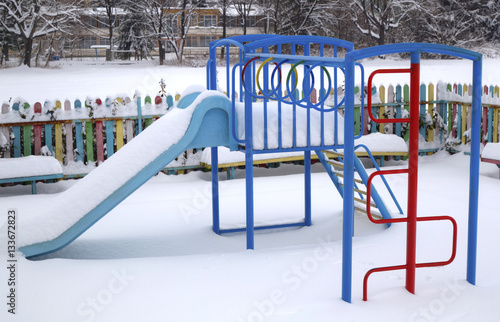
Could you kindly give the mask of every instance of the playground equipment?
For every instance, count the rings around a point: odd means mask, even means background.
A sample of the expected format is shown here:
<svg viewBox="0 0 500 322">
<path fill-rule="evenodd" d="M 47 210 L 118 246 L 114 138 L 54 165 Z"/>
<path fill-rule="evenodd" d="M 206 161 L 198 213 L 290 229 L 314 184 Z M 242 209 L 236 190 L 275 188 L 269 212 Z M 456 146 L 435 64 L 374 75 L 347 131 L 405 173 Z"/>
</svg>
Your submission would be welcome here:
<svg viewBox="0 0 500 322">
<path fill-rule="evenodd" d="M 364 288 L 365 300 L 368 276 L 375 272 L 399 269 L 406 270 L 406 288 L 414 294 L 415 288 L 415 271 L 417 267 L 446 265 L 453 260 L 456 248 L 456 222 L 449 216 L 417 217 L 418 140 L 419 118 L 419 65 L 421 52 L 439 53 L 473 60 L 473 101 L 470 180 L 468 265 L 467 280 L 474 285 L 477 238 L 478 178 L 479 166 L 481 75 L 481 54 L 453 47 L 431 44 L 394 44 L 354 51 L 354 45 L 347 41 L 322 37 L 298 36 L 255 35 L 234 37 L 216 41 L 210 44 L 210 59 L 207 65 L 207 91 L 202 93 L 198 90 L 184 96 L 175 108 L 149 127 L 90 174 L 58 197 L 65 202 L 61 206 L 55 201 L 55 207 L 65 207 L 69 204 L 78 211 L 65 230 L 47 240 L 29 240 L 19 249 L 29 258 L 56 251 L 69 244 L 187 148 L 211 147 L 213 230 L 218 233 L 246 231 L 247 248 L 254 249 L 254 230 L 311 225 L 311 152 L 316 153 L 343 198 L 343 238 L 342 299 L 351 302 L 352 256 L 352 235 L 355 210 L 365 211 L 372 222 L 387 224 L 405 222 L 407 226 L 407 256 L 405 265 L 373 269 L 365 275 Z M 259 227 L 254 226 L 253 166 L 246 166 L 246 227 L 228 230 L 220 230 L 217 146 L 225 146 L 245 153 L 245 164 L 252 165 L 254 154 L 264 153 L 298 151 L 304 153 L 305 216 L 303 222 Z M 363 67 L 359 61 L 365 58 L 395 53 L 411 53 L 411 66 L 402 70 L 380 70 L 370 76 L 369 83 L 377 73 L 410 73 L 410 118 L 386 120 L 382 123 L 410 122 L 409 168 L 405 170 L 389 171 L 378 170 L 369 177 L 355 155 L 355 149 L 367 149 L 363 146 L 356 147 L 354 123 L 364 121 L 364 108 L 355 109 L 355 97 L 364 103 Z M 416 227 L 417 221 L 450 220 L 454 227 L 452 255 L 449 260 L 436 263 L 416 263 Z M 409 177 L 407 217 L 392 218 L 390 211 L 371 182 L 376 177 L 394 173 L 407 173 Z M 226 97 L 217 92 L 217 55 L 219 47 L 226 47 L 225 63 Z M 79 192 L 97 188 L 92 192 L 95 197 L 89 199 L 81 210 L 75 206 Z M 236 47 L 240 60 L 230 68 L 231 47 Z M 361 89 L 355 92 L 355 67 L 361 71 Z M 123 170 L 123 163 L 138 154 L 143 156 L 132 165 Z M 155 142 L 155 150 L 143 147 L 145 140 Z M 380 219 L 374 219 L 372 199 L 377 207 Z M 101 180 L 103 175 L 110 176 L 118 180 Z M 345 90 L 341 88 L 341 73 L 343 76 Z M 392 198 L 401 213 L 401 208 Z"/>
<path fill-rule="evenodd" d="M 254 154 L 273 152 L 304 151 L 305 189 L 305 222 L 254 228 L 253 209 L 253 167 L 246 167 L 246 227 L 239 229 L 247 232 L 247 248 L 254 248 L 254 230 L 293 226 L 307 226 L 311 224 L 310 156 L 312 150 L 317 154 L 343 198 L 343 274 L 342 299 L 351 302 L 352 248 L 353 214 L 357 207 L 355 193 L 360 191 L 356 183 L 366 185 L 366 212 L 371 222 L 388 224 L 405 222 L 407 226 L 407 249 L 406 264 L 372 269 L 365 275 L 363 298 L 367 299 L 367 278 L 374 272 L 405 269 L 406 273 L 406 287 L 411 293 L 415 292 L 415 268 L 447 265 L 453 261 L 456 251 L 457 229 L 455 220 L 451 216 L 417 217 L 417 199 L 419 124 L 420 54 L 425 52 L 449 55 L 471 60 L 473 64 L 473 89 L 468 248 L 467 280 L 474 285 L 477 241 L 477 220 L 481 95 L 481 76 L 482 56 L 477 53 L 459 48 L 441 45 L 412 43 L 387 45 L 354 51 L 352 43 L 330 38 L 299 36 L 288 37 L 259 35 L 224 39 L 211 43 L 210 59 L 207 65 L 207 83 L 209 89 L 217 90 L 217 47 L 225 47 L 228 54 L 232 45 L 239 48 L 240 61 L 229 70 L 229 54 L 226 55 L 226 92 L 232 100 L 233 125 L 238 111 L 236 104 L 238 92 L 240 102 L 244 102 L 244 139 L 233 132 L 233 136 L 239 147 L 246 155 L 246 164 L 252 164 Z M 359 61 L 366 58 L 397 53 L 409 53 L 411 58 L 409 69 L 385 69 L 376 71 L 369 76 L 368 89 L 370 93 L 372 78 L 380 73 L 408 73 L 410 77 L 410 117 L 379 121 L 371 114 L 371 95 L 367 95 L 368 112 L 375 123 L 409 123 L 410 128 L 408 169 L 391 171 L 376 171 L 367 178 L 355 155 L 355 122 L 364 122 L 363 107 L 359 110 L 361 114 L 355 114 L 355 69 L 357 65 L 361 70 L 361 104 L 363 104 L 363 68 Z M 416 263 L 416 233 L 417 221 L 449 220 L 453 227 L 453 238 L 452 254 L 448 260 L 434 263 Z M 408 173 L 408 206 L 406 218 L 392 218 L 371 182 L 376 177 L 397 173 Z M 292 146 L 282 144 L 285 105 L 293 111 L 293 132 L 285 134 L 294 137 Z M 273 101 L 277 101 L 278 146 L 270 143 L 268 124 L 277 123 L 268 117 Z M 333 113 L 334 127 L 333 142 L 326 139 L 325 121 L 329 113 Z M 306 130 L 301 132 L 296 125 L 299 119 L 297 109 L 306 108 Z M 312 131 L 315 113 L 320 113 L 320 136 L 319 144 Z M 213 199 L 214 231 L 220 233 L 218 214 L 218 199 Z M 372 197 L 384 218 L 376 221 L 372 215 Z M 345 91 L 342 98 L 338 85 L 338 73 L 344 73 Z M 216 148 L 212 148 L 212 169 L 216 169 L 217 161 Z M 262 114 L 261 126 L 255 127 L 256 109 Z M 320 95 L 319 102 L 311 97 L 318 82 Z M 341 106 L 343 110 L 343 136 L 339 134 Z M 218 190 L 217 177 L 213 175 L 213 190 L 216 197 Z M 297 68 L 303 65 L 302 82 L 300 82 Z M 297 143 L 298 136 L 305 136 L 306 144 Z M 255 138 L 264 137 L 263 144 L 255 145 Z M 338 163 L 327 158 L 327 153 L 338 158 Z M 285 64 L 291 65 L 287 75 L 282 69 Z M 355 172 L 359 172 L 362 181 L 355 179 Z M 339 49 L 344 52 L 344 58 L 338 58 Z M 324 151 L 343 149 L 343 153 Z M 329 45 L 331 52 L 329 57 L 325 54 Z M 300 83 L 302 88 L 302 97 L 297 89 Z M 343 182 L 338 181 L 337 175 L 343 176 Z M 330 166 L 343 169 L 341 173 Z M 235 82 L 241 74 L 239 85 Z M 328 93 L 331 99 L 327 106 Z M 263 72 L 263 83 L 259 78 Z M 271 71 L 270 63 L 275 65 Z M 263 132 L 255 134 L 256 129 Z M 319 54 L 312 55 L 313 50 Z"/>
</svg>

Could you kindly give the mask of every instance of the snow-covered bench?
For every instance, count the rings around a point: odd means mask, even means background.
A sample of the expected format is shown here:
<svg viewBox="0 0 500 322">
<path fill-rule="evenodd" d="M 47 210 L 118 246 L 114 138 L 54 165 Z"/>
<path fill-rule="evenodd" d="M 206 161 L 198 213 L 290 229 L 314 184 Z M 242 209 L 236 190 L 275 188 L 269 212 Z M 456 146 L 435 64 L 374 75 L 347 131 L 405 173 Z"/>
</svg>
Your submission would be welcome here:
<svg viewBox="0 0 500 322">
<path fill-rule="evenodd" d="M 27 156 L 29 157 L 11 158 L 0 158 L 0 184 L 22 182 L 31 182 L 32 190 L 32 194 L 36 194 L 36 181 L 41 180 L 46 180 L 59 179 L 63 177 L 63 171 L 60 163 L 54 157 L 44 156 Z"/>
<path fill-rule="evenodd" d="M 500 143 L 487 143 L 482 152 L 481 157 L 481 161 L 496 164 L 500 169 Z"/>
</svg>

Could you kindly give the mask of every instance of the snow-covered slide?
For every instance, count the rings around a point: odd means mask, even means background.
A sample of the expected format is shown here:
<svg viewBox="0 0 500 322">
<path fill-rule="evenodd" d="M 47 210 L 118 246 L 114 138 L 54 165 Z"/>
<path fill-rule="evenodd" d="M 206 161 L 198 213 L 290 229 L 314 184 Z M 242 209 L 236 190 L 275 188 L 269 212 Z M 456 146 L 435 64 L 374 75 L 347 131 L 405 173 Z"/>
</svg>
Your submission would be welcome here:
<svg viewBox="0 0 500 322">
<path fill-rule="evenodd" d="M 205 91 L 201 92 L 200 88 L 190 88 L 179 102 L 177 107 L 158 120 L 102 164 L 67 190 L 48 201 L 46 205 L 25 206 L 19 225 L 22 229 L 18 242 L 20 251 L 28 258 L 54 252 L 66 246 L 74 240 L 183 152 L 188 149 L 206 147 L 224 146 L 235 148 L 231 133 L 231 103 L 223 94 L 213 91 Z"/>
</svg>

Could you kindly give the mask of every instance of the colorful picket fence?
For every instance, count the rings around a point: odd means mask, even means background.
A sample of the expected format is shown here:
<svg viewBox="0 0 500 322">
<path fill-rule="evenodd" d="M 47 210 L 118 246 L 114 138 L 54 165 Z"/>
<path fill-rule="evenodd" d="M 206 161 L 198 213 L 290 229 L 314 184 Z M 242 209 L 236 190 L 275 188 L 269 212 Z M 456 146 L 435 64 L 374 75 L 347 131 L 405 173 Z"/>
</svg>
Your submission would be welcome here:
<svg viewBox="0 0 500 322">
<path fill-rule="evenodd" d="M 162 97 L 131 98 L 125 97 L 107 98 L 103 101 L 99 99 L 93 99 L 69 101 L 60 101 L 30 104 L 19 100 L 10 105 L 3 104 L 0 112 L 0 156 L 5 158 L 45 154 L 51 154 L 65 166 L 76 160 L 86 164 L 99 163 L 104 161 L 168 110 L 179 97 L 168 96 Z M 421 125 L 420 132 L 422 136 L 421 152 L 432 152 L 449 145 L 466 145 L 468 141 L 467 135 L 471 122 L 470 104 L 471 86 L 466 84 L 441 84 L 422 84 L 420 101 Z M 404 117 L 408 110 L 409 94 L 409 85 L 391 85 L 372 88 L 372 93 L 380 102 L 373 105 L 373 114 L 381 118 Z M 498 86 L 484 86 L 483 90 L 482 137 L 484 142 L 499 142 L 500 121 L 499 117 L 500 101 L 500 91 Z M 359 104 L 355 112 L 357 120 L 355 126 L 356 134 L 367 134 L 377 131 L 382 133 L 395 134 L 406 139 L 408 134 L 405 124 L 376 124 L 369 119 L 367 111 L 364 112 L 365 126 L 361 128 L 361 112 Z M 317 100 L 316 91 L 314 91 L 312 101 Z"/>
<path fill-rule="evenodd" d="M 88 99 L 83 102 L 77 99 L 73 103 L 67 100 L 63 102 L 59 101 L 41 103 L 37 102 L 31 107 L 30 103 L 16 101 L 10 106 L 4 103 L 0 112 L 0 143 L 7 141 L 8 144 L 0 145 L 0 153 L 2 157 L 17 157 L 33 155 L 54 155 L 57 160 L 66 165 L 74 161 L 80 161 L 86 164 L 95 162 L 100 163 L 117 151 L 156 119 L 165 114 L 168 109 L 174 105 L 174 98 L 169 95 L 164 97 L 157 96 L 152 103 L 151 97 L 146 97 L 143 103 L 140 97 L 132 99 L 125 97 L 108 98 L 103 101 L 99 99 Z"/>
</svg>

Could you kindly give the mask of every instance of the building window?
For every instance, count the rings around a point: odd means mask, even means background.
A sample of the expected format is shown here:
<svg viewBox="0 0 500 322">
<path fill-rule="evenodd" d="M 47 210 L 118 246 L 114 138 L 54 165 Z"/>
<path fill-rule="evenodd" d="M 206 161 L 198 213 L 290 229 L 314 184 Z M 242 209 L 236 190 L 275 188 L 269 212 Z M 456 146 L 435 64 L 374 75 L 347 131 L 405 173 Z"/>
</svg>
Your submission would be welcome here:
<svg viewBox="0 0 500 322">
<path fill-rule="evenodd" d="M 217 36 L 200 36 L 200 47 L 209 47 L 209 43 L 218 39 Z"/>
<path fill-rule="evenodd" d="M 217 16 L 215 15 L 200 15 L 199 18 L 199 26 L 204 27 L 208 27 L 217 26 Z"/>
<path fill-rule="evenodd" d="M 99 41 L 99 45 L 105 45 L 109 46 L 110 44 L 109 38 L 100 38 Z"/>
<path fill-rule="evenodd" d="M 226 21 L 227 27 L 241 27 L 240 20 L 239 22 L 239 17 L 235 17 L 229 16 L 227 18 L 227 23 Z"/>
<path fill-rule="evenodd" d="M 84 36 L 82 40 L 80 40 L 79 48 L 82 49 L 87 49 L 94 45 L 97 45 L 97 37 L 91 36 L 93 37 L 88 36 Z"/>
<path fill-rule="evenodd" d="M 187 36 L 186 41 L 186 47 L 198 47 L 198 44 L 197 37 L 193 36 Z"/>
</svg>

